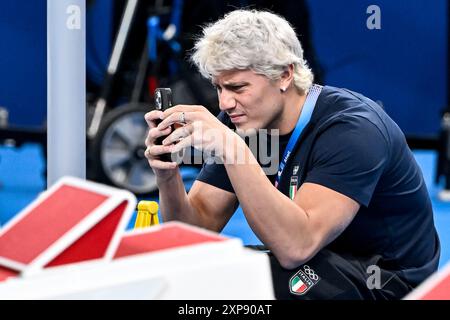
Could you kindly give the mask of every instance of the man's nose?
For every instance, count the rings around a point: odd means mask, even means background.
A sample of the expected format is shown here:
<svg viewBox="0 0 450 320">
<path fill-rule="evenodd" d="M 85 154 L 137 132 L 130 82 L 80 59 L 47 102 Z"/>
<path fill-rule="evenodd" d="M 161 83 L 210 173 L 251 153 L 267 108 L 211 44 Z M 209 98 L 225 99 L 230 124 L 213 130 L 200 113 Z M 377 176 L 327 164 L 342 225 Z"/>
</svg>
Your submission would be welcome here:
<svg viewBox="0 0 450 320">
<path fill-rule="evenodd" d="M 219 107 L 221 111 L 226 111 L 232 109 L 236 107 L 236 101 L 234 96 L 232 92 L 230 92 L 227 90 L 222 90 L 222 91 L 218 93 L 219 99 Z"/>
</svg>

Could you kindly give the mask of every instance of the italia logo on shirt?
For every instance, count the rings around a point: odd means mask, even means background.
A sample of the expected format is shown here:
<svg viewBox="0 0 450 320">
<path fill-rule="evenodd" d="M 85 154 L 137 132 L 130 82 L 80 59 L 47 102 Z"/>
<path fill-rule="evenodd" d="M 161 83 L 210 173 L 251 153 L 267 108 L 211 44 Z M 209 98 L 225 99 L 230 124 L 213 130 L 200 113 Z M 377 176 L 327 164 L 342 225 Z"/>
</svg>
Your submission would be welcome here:
<svg viewBox="0 0 450 320">
<path fill-rule="evenodd" d="M 292 176 L 290 181 L 289 192 L 289 196 L 291 200 L 294 200 L 297 190 L 298 186 L 298 177 L 296 176 Z"/>
<path fill-rule="evenodd" d="M 301 268 L 290 280 L 289 285 L 290 293 L 297 295 L 303 295 L 320 280 L 319 276 L 307 265 L 304 265 L 303 271 Z"/>
</svg>

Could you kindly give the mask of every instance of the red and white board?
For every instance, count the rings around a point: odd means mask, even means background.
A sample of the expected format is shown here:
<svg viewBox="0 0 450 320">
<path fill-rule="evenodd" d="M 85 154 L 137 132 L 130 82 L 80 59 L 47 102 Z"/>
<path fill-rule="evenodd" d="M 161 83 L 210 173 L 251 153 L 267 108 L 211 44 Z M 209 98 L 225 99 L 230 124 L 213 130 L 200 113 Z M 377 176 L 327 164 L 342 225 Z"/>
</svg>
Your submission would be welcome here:
<svg viewBox="0 0 450 320">
<path fill-rule="evenodd" d="M 174 221 L 147 228 L 134 229 L 125 233 L 122 238 L 115 254 L 114 259 L 135 255 L 148 253 L 202 244 L 225 241 L 229 241 L 230 239 L 213 232 L 183 223 Z"/>
<path fill-rule="evenodd" d="M 408 300 L 450 300 L 450 262 L 446 266 L 436 272 L 426 280 L 414 290 L 403 299 Z"/>
<path fill-rule="evenodd" d="M 94 259 L 102 259 L 111 260 L 116 250 L 123 233 L 136 207 L 136 199 L 132 193 L 100 184 L 71 177 L 64 177 L 41 195 L 6 224 L 0 231 L 0 280 L 15 273 L 31 273 L 48 267 Z"/>
</svg>

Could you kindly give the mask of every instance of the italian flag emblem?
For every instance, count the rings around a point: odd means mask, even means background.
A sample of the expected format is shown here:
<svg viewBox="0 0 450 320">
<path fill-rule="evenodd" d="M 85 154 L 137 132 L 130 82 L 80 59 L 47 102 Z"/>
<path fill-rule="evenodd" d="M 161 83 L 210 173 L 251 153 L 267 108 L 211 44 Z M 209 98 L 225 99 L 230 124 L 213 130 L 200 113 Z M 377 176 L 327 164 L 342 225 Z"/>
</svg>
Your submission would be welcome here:
<svg viewBox="0 0 450 320">
<path fill-rule="evenodd" d="M 305 293 L 319 281 L 319 277 L 315 274 L 313 270 L 308 267 L 308 270 L 303 270 L 301 269 L 290 278 L 289 285 L 290 291 L 292 294 L 301 295 L 305 294 Z M 309 272 L 311 275 L 311 277 L 308 276 L 306 272 Z M 315 279 L 311 279 L 312 276 Z"/>
<path fill-rule="evenodd" d="M 291 285 L 291 291 L 294 291 L 295 293 L 302 294 L 306 292 L 308 288 L 306 284 L 301 280 L 299 276 L 295 276 L 292 280 Z"/>
<path fill-rule="evenodd" d="M 292 201 L 295 197 L 297 191 L 298 183 L 298 177 L 296 176 L 292 176 L 290 181 L 289 192 L 289 196 Z"/>
</svg>

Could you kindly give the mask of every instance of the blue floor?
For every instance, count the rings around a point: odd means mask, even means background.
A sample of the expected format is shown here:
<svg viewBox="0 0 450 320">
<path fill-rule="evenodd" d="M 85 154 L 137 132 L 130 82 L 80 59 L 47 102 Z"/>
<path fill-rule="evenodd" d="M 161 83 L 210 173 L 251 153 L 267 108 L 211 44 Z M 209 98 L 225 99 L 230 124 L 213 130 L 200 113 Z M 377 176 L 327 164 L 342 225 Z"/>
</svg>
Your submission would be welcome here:
<svg viewBox="0 0 450 320">
<path fill-rule="evenodd" d="M 27 144 L 20 148 L 4 147 L 0 147 L 0 225 L 4 225 L 7 221 L 28 204 L 44 189 L 43 164 L 43 156 L 41 148 L 37 145 L 31 144 Z M 443 266 L 446 262 L 450 261 L 450 203 L 446 203 L 439 200 L 437 195 L 442 186 L 434 184 L 434 174 L 436 159 L 436 153 L 431 151 L 414 151 L 416 158 L 422 169 L 427 186 L 429 190 L 433 205 L 435 221 L 442 245 L 442 253 L 440 266 Z M 261 242 L 254 234 L 248 225 L 242 212 L 239 208 L 223 231 L 223 234 L 241 238 L 245 244 L 257 244 Z M 129 222 L 129 229 L 133 226 L 135 217 Z M 192 171 L 185 171 L 186 175 L 192 175 Z"/>
</svg>

